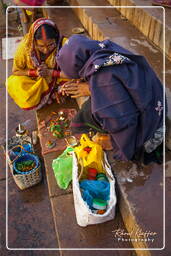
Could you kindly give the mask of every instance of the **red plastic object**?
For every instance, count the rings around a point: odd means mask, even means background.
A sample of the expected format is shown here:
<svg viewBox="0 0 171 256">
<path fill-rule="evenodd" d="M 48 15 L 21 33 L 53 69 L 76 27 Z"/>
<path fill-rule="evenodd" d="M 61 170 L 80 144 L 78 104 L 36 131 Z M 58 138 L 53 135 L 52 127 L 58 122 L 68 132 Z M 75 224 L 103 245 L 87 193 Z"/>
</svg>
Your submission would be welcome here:
<svg viewBox="0 0 171 256">
<path fill-rule="evenodd" d="M 87 172 L 88 172 L 88 176 L 91 177 L 96 177 L 97 174 L 97 170 L 94 168 L 89 168 Z"/>
<path fill-rule="evenodd" d="M 85 151 L 88 153 L 90 153 L 91 149 L 90 147 L 85 147 L 84 150 Z"/>
</svg>

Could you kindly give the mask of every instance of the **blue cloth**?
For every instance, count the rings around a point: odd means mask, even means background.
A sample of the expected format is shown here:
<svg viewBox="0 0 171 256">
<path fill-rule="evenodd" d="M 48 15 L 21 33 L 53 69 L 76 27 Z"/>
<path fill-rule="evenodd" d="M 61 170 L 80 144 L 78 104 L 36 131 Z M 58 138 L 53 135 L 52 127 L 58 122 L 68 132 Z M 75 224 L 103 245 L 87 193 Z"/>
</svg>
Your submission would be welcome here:
<svg viewBox="0 0 171 256">
<path fill-rule="evenodd" d="M 90 180 L 84 180 L 80 182 L 80 187 L 82 191 L 82 196 L 84 201 L 86 201 L 90 208 L 91 209 L 92 209 L 93 199 L 96 198 L 104 200 L 109 200 L 110 192 L 110 183 L 106 181 Z"/>
<path fill-rule="evenodd" d="M 114 158 L 122 160 L 130 160 L 139 149 L 143 146 L 146 141 L 152 137 L 157 129 L 163 126 L 163 87 L 160 81 L 146 60 L 143 56 L 136 55 L 109 40 L 101 41 L 96 41 L 80 35 L 74 35 L 69 39 L 68 43 L 63 46 L 59 52 L 58 57 L 58 63 L 60 67 L 69 78 L 83 78 L 89 83 L 91 94 L 91 109 L 93 117 L 101 127 L 111 135 L 113 147 L 115 153 Z"/>
</svg>

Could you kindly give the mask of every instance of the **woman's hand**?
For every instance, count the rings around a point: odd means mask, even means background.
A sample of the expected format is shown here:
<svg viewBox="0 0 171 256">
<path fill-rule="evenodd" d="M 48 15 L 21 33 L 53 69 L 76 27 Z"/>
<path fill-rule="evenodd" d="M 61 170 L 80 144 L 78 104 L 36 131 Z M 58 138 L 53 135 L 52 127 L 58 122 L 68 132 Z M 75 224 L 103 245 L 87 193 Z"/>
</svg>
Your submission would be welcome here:
<svg viewBox="0 0 171 256">
<path fill-rule="evenodd" d="M 68 78 L 66 74 L 61 70 L 60 73 L 60 78 Z"/>
<path fill-rule="evenodd" d="M 77 98 L 83 96 L 90 96 L 91 94 L 89 88 L 89 84 L 85 82 L 78 82 L 80 81 L 76 82 L 70 81 L 66 83 L 62 86 L 61 91 L 64 96 L 66 94 L 67 96 L 71 95 L 71 98 Z"/>
<path fill-rule="evenodd" d="M 47 65 L 43 62 L 44 63 L 40 63 L 42 64 L 38 67 L 37 72 L 38 72 L 38 76 L 46 78 L 47 77 L 52 76 L 53 69 L 49 69 Z"/>
</svg>

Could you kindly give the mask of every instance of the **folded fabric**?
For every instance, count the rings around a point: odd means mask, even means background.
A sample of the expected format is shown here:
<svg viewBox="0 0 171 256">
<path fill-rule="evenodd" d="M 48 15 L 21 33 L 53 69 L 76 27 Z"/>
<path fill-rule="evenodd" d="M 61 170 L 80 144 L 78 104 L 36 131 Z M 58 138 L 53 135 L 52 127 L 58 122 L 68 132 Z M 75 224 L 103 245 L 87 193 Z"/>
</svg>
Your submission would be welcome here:
<svg viewBox="0 0 171 256">
<path fill-rule="evenodd" d="M 82 193 L 83 200 L 86 201 L 86 202 L 90 208 L 91 209 L 92 209 L 93 199 L 96 198 L 106 200 L 106 201 L 109 200 L 110 190 L 110 186 L 109 182 L 105 181 L 91 180 L 84 180 L 80 182 L 80 186 Z"/>
</svg>

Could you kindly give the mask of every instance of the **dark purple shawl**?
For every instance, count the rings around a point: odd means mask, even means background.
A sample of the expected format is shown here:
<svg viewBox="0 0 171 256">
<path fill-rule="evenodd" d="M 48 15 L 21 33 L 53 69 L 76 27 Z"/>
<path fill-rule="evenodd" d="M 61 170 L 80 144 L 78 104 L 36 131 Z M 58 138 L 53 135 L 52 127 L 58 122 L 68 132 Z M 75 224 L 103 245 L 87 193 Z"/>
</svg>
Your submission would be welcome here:
<svg viewBox="0 0 171 256">
<path fill-rule="evenodd" d="M 153 136 L 156 130 L 163 125 L 163 86 L 152 69 L 143 56 L 136 55 L 123 48 L 109 40 L 101 41 L 96 41 L 80 35 L 75 35 L 69 38 L 68 43 L 63 46 L 59 53 L 57 60 L 60 67 L 69 78 L 83 78 L 89 83 L 91 92 L 91 107 L 94 118 L 101 124 L 102 128 L 111 134 L 116 159 L 126 160 L 131 159 L 136 151 L 141 148 L 146 141 Z M 107 66 L 107 64 L 112 59 L 114 64 Z"/>
</svg>

